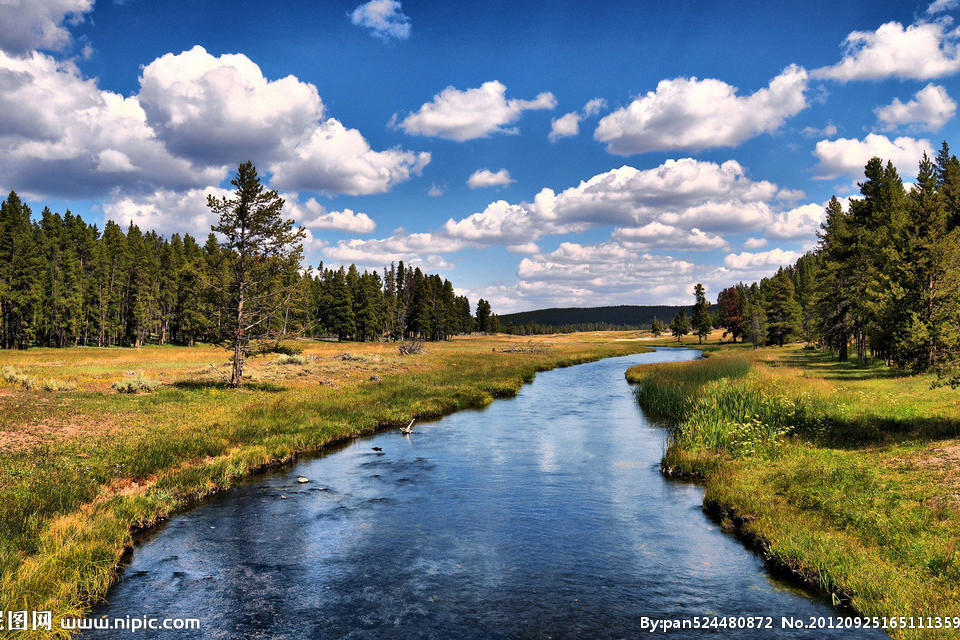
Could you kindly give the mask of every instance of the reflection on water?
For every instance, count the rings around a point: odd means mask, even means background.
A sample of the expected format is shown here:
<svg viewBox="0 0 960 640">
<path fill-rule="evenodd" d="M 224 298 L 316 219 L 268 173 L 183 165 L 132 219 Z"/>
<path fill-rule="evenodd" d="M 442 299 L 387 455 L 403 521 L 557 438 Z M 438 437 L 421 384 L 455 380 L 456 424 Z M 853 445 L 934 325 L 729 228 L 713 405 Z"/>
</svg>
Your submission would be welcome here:
<svg viewBox="0 0 960 640">
<path fill-rule="evenodd" d="M 685 619 L 695 616 L 773 616 L 773 629 L 761 631 L 673 631 L 673 637 L 831 638 L 831 631 L 780 630 L 780 616 L 830 616 L 835 611 L 773 582 L 756 557 L 706 519 L 700 509 L 702 490 L 692 485 L 666 481 L 658 472 L 666 435 L 643 419 L 622 373 L 631 363 L 695 358 L 692 350 L 663 350 L 656 353 L 612 359 L 541 374 L 515 398 L 418 426 L 411 437 L 388 433 L 355 442 L 337 452 L 243 486 L 176 517 L 137 548 L 131 564 L 96 616 L 200 617 L 203 630 L 144 633 L 141 638 L 460 638 L 634 638 L 643 633 L 643 617 Z M 879 632 L 844 632 L 844 636 L 887 637 Z M 116 633 L 88 632 L 83 638 L 113 638 Z"/>
</svg>

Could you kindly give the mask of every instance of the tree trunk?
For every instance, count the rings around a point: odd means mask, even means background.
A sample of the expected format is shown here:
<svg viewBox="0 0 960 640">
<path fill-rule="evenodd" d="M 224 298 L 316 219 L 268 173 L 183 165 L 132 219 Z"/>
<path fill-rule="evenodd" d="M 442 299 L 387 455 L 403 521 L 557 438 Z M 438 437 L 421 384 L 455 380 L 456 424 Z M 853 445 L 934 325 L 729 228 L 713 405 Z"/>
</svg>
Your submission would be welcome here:
<svg viewBox="0 0 960 640">
<path fill-rule="evenodd" d="M 242 283 L 241 282 L 237 313 L 237 325 L 234 341 L 234 354 L 230 387 L 237 388 L 241 385 L 243 362 L 243 314 L 244 300 Z"/>
</svg>

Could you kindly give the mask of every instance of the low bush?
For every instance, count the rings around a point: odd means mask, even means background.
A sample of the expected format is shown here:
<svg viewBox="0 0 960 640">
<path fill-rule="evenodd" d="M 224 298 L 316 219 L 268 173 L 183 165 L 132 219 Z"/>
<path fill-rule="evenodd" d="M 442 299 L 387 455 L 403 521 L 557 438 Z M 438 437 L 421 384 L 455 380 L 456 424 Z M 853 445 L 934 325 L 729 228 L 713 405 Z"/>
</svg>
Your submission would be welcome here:
<svg viewBox="0 0 960 640">
<path fill-rule="evenodd" d="M 142 392 L 148 393 L 156 389 L 159 384 L 158 381 L 148 378 L 141 373 L 137 373 L 132 377 L 128 377 L 113 383 L 112 388 L 119 393 L 134 394 Z"/>
</svg>

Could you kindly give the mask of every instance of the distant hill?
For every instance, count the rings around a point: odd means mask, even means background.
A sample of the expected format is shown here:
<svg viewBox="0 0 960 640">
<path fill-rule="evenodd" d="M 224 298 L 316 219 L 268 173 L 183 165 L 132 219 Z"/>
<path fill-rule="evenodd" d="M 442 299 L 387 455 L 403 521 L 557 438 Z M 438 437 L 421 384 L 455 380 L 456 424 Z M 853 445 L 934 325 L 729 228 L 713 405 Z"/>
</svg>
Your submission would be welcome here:
<svg viewBox="0 0 960 640">
<path fill-rule="evenodd" d="M 511 323 L 517 326 L 530 323 L 555 327 L 574 325 L 600 324 L 634 328 L 649 327 L 655 316 L 667 325 L 680 309 L 684 308 L 689 314 L 689 307 L 656 305 L 657 306 L 621 305 L 614 306 L 587 308 L 555 308 L 500 315 L 500 323 Z"/>
</svg>

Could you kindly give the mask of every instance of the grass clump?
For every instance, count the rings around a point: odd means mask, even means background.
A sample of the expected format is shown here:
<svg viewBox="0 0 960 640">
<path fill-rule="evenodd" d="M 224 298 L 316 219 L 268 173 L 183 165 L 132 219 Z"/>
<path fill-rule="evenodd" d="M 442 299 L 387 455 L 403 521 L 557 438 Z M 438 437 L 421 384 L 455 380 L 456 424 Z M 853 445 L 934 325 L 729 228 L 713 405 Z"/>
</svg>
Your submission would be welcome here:
<svg viewBox="0 0 960 640">
<path fill-rule="evenodd" d="M 44 379 L 42 383 L 42 388 L 46 391 L 51 392 L 70 391 L 74 390 L 78 387 L 74 382 L 50 378 L 48 379 Z"/>
<path fill-rule="evenodd" d="M 149 393 L 155 390 L 159 385 L 158 381 L 147 377 L 141 373 L 137 373 L 132 376 L 120 380 L 113 383 L 112 387 L 117 393 L 126 394 Z"/>
<path fill-rule="evenodd" d="M 275 364 L 280 365 L 303 365 L 307 363 L 307 361 L 305 357 L 298 355 L 288 355 L 284 354 L 279 356 L 275 361 Z"/>
<path fill-rule="evenodd" d="M 4 366 L 0 373 L 6 382 L 22 386 L 24 389 L 31 390 L 37 387 L 37 381 L 32 377 L 22 373 L 10 365 Z"/>
</svg>

